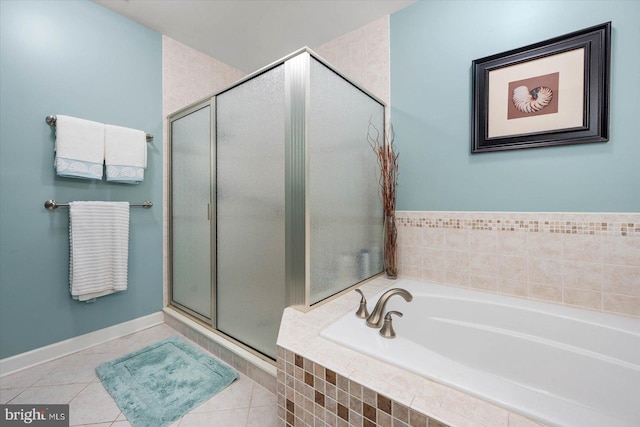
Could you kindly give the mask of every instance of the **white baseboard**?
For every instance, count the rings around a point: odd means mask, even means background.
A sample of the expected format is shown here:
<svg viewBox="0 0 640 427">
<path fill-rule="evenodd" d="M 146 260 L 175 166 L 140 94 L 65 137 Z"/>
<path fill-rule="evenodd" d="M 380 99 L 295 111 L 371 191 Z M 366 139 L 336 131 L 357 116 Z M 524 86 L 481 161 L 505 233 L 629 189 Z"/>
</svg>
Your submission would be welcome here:
<svg viewBox="0 0 640 427">
<path fill-rule="evenodd" d="M 141 317 L 89 333 L 72 338 L 16 355 L 5 358 L 0 360 L 0 377 L 11 374 L 36 365 L 74 353 L 95 345 L 145 329 L 163 323 L 163 313 L 160 311 L 146 316 Z"/>
</svg>

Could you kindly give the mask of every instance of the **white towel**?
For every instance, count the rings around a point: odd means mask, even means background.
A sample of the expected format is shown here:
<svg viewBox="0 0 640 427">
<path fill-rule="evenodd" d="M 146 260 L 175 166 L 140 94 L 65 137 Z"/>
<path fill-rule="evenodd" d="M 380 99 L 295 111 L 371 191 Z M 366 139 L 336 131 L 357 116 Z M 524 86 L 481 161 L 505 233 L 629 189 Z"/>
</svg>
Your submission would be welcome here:
<svg viewBox="0 0 640 427">
<path fill-rule="evenodd" d="M 144 131 L 123 127 L 111 125 L 105 125 L 105 163 L 107 171 L 107 181 L 131 183 L 138 183 L 144 181 L 144 170 L 147 165 L 147 151 L 146 134 Z"/>
<path fill-rule="evenodd" d="M 105 128 L 105 124 L 62 115 L 56 115 L 56 156 L 54 165 L 59 176 L 79 178 L 97 179 L 101 180 L 103 175 Z"/>
<path fill-rule="evenodd" d="M 101 296 L 127 289 L 129 222 L 129 203 L 127 202 L 76 201 L 69 203 L 70 233 L 70 292 L 73 298 L 82 301 L 86 301 Z"/>
</svg>

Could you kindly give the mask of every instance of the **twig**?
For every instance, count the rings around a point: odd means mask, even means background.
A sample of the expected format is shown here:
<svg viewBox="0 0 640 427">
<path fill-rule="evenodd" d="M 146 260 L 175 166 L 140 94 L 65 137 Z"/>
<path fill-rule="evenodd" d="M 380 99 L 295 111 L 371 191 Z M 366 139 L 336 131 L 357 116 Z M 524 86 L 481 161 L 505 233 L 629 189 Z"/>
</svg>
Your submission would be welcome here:
<svg viewBox="0 0 640 427">
<path fill-rule="evenodd" d="M 399 167 L 398 162 L 399 153 L 395 153 L 395 145 L 394 143 L 395 137 L 392 124 L 388 133 L 381 136 L 381 132 L 377 128 L 370 119 L 367 137 L 369 143 L 373 151 L 376 156 L 378 165 L 380 169 L 379 184 L 381 191 L 382 202 L 385 215 L 392 215 L 395 213 L 396 195 L 396 189 L 398 182 Z"/>
</svg>

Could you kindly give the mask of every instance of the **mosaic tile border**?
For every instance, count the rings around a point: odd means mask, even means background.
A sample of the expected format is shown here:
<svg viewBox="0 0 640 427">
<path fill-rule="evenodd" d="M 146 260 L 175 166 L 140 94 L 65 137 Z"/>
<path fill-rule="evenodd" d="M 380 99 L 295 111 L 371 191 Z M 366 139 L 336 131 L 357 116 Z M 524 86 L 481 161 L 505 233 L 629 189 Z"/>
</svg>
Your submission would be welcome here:
<svg viewBox="0 0 640 427">
<path fill-rule="evenodd" d="M 627 316 L 640 316 L 640 213 L 545 213 L 397 211 L 399 235 L 399 275 L 445 285 L 464 287 L 528 299 L 540 300 L 575 307 Z"/>
<path fill-rule="evenodd" d="M 419 412 L 397 402 L 300 355 L 278 346 L 277 366 L 278 370 L 277 378 L 278 414 L 281 427 L 316 427 L 321 426 L 340 427 L 447 427 L 446 425 Z"/>
<path fill-rule="evenodd" d="M 396 216 L 398 226 L 432 228 L 459 229 L 516 232 L 548 233 L 596 235 L 640 237 L 640 222 L 588 220 L 545 219 L 544 213 L 540 215 L 541 219 L 519 219 L 501 218 L 498 212 L 491 219 L 479 218 L 456 218 L 452 216 L 434 217 L 430 215 L 426 216 L 416 216 L 409 213 L 398 212 Z M 477 216 L 487 216 L 483 212 Z"/>
</svg>

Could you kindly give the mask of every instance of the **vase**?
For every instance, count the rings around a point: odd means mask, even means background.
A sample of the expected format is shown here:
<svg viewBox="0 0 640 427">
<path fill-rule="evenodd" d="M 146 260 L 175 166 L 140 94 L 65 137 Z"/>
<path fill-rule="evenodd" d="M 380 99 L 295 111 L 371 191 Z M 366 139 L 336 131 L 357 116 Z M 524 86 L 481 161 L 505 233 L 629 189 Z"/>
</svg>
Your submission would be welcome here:
<svg viewBox="0 0 640 427">
<path fill-rule="evenodd" d="M 396 279 L 398 275 L 397 252 L 397 230 L 395 218 L 395 214 L 388 215 L 385 215 L 384 228 L 384 265 L 387 278 L 392 279 Z"/>
</svg>

